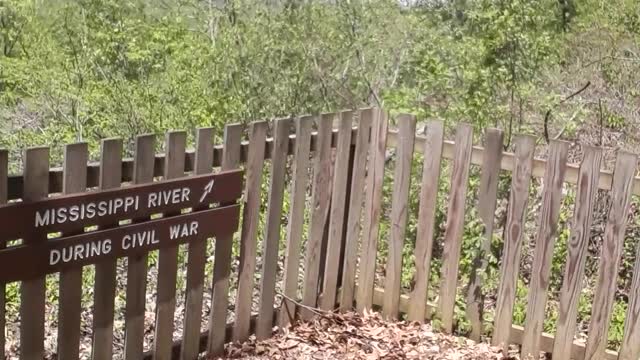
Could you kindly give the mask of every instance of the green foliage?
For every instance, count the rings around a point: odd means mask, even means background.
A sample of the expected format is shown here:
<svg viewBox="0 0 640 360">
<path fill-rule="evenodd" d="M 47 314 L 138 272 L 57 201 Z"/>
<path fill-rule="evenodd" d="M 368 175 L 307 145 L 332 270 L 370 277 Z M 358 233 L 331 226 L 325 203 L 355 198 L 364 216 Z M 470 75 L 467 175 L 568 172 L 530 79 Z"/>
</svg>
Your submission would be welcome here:
<svg viewBox="0 0 640 360">
<path fill-rule="evenodd" d="M 627 311 L 627 303 L 618 301 L 614 303 L 611 321 L 611 325 L 609 329 L 609 341 L 616 345 L 621 344 L 623 338 L 624 332 L 624 327 Z"/>
<path fill-rule="evenodd" d="M 409 109 L 414 113 L 439 117 L 452 122 L 467 119 L 482 127 L 489 125 L 500 125 L 509 129 L 515 117 L 522 122 L 522 107 L 536 83 L 536 73 L 547 63 L 551 62 L 559 55 L 557 45 L 560 38 L 556 32 L 555 1 L 500 1 L 484 0 L 466 3 L 463 22 L 451 17 L 450 5 L 439 4 L 425 10 L 420 19 L 430 30 L 418 33 L 417 46 L 412 50 L 411 65 L 407 69 L 413 76 L 399 90 L 389 91 L 387 99 L 393 108 Z"/>
<path fill-rule="evenodd" d="M 220 128 L 227 122 L 362 106 L 376 100 L 380 91 L 391 84 L 396 66 L 387 60 L 406 49 L 411 34 L 398 5 L 388 0 L 352 4 L 342 3 L 338 6 L 320 3 L 294 7 L 272 7 L 253 1 L 235 1 L 223 7 L 210 6 L 195 0 L 165 2 L 109 0 L 71 0 L 44 4 L 36 0 L 3 2 L 1 35 L 6 54 L 0 58 L 0 136 L 0 146 L 19 148 L 29 144 L 59 145 L 77 140 L 86 140 L 93 144 L 103 137 L 120 136 L 129 139 L 140 133 L 213 125 Z"/>
</svg>

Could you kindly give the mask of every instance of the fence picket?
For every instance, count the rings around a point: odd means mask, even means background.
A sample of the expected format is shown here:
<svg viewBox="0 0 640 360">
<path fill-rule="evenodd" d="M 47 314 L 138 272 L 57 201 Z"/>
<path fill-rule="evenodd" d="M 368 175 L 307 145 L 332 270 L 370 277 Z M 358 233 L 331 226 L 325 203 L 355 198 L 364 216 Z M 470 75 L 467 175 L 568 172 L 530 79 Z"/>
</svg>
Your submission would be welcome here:
<svg viewBox="0 0 640 360">
<path fill-rule="evenodd" d="M 450 201 L 447 215 L 442 262 L 442 282 L 440 288 L 440 296 L 439 311 L 442 323 L 442 331 L 449 333 L 453 330 L 453 316 L 456 294 L 459 258 L 461 249 L 463 227 L 468 184 L 469 168 L 471 157 L 473 129 L 469 124 L 459 123 L 456 130 L 456 147 L 451 180 Z"/>
<path fill-rule="evenodd" d="M 401 284 L 402 260 L 404 243 L 408 218 L 408 199 L 410 187 L 416 125 L 416 117 L 409 115 L 400 115 L 397 120 L 399 131 L 399 143 L 397 150 L 395 164 L 390 221 L 391 231 L 388 244 L 389 252 L 387 260 L 385 276 L 385 298 L 383 304 L 383 316 L 388 319 L 398 319 Z"/>
<path fill-rule="evenodd" d="M 213 286 L 212 303 L 209 322 L 209 332 L 207 350 L 209 356 L 220 356 L 224 351 L 224 345 L 226 338 L 226 331 L 220 330 L 226 328 L 227 317 L 229 298 L 229 279 L 231 271 L 231 261 L 233 242 L 233 234 L 217 237 L 215 241 L 214 267 L 213 274 Z M 224 146 L 223 157 L 221 163 L 221 170 L 224 171 L 239 168 L 241 151 L 243 128 L 242 124 L 229 124 L 225 126 L 224 135 Z"/>
<path fill-rule="evenodd" d="M 0 282 L 0 359 L 4 360 L 6 356 L 5 351 L 6 337 L 5 339 L 6 329 L 6 310 L 5 306 L 6 298 L 6 284 Z M 0 205 L 6 204 L 8 200 L 8 151 L 0 149 Z M 0 241 L 0 249 L 4 249 L 8 245 L 4 242 Z"/>
<path fill-rule="evenodd" d="M 265 145 L 268 123 L 264 121 L 251 123 L 249 133 L 249 148 L 246 166 L 246 179 L 245 202 L 243 209 L 243 219 L 240 246 L 240 257 L 239 280 L 235 310 L 236 316 L 235 327 L 233 335 L 234 341 L 244 342 L 249 336 L 254 282 L 254 274 L 256 265 L 257 245 L 257 236 L 259 220 L 260 200 L 265 149 Z"/>
<path fill-rule="evenodd" d="M 171 360 L 171 345 L 173 341 L 174 319 L 176 303 L 176 292 L 178 261 L 178 245 L 164 248 L 159 250 L 158 263 L 158 283 L 156 305 L 156 317 L 154 343 L 154 360 Z M 186 133 L 181 131 L 167 133 L 166 138 L 165 180 L 179 178 L 184 176 L 185 163 Z M 177 214 L 165 214 L 165 216 L 179 215 Z"/>
<path fill-rule="evenodd" d="M 513 313 L 513 308 L 516 296 L 517 279 L 519 271 L 522 239 L 527 210 L 533 158 L 535 146 L 535 140 L 533 136 L 520 135 L 514 141 L 516 149 L 515 155 L 516 161 L 512 178 L 507 219 L 504 231 L 504 241 L 500 271 L 500 279 L 498 291 L 492 345 L 503 347 L 508 346 Z"/>
<path fill-rule="evenodd" d="M 336 152 L 336 158 L 334 176 L 331 197 L 331 202 L 336 206 L 331 206 L 329 218 L 329 228 L 325 269 L 322 300 L 320 305 L 323 310 L 331 310 L 335 307 L 337 286 L 340 263 L 341 248 L 342 244 L 345 214 L 345 207 L 338 204 L 345 204 L 347 197 L 349 175 L 349 171 L 345 170 L 349 168 L 349 162 L 351 143 L 351 132 L 352 128 L 353 112 L 341 112 L 339 125 L 338 142 Z"/>
<path fill-rule="evenodd" d="M 278 262 L 278 255 L 280 240 L 281 223 L 284 195 L 289 133 L 292 123 L 292 119 L 280 119 L 275 121 L 274 144 L 272 155 L 272 166 L 266 225 L 266 234 L 263 244 L 263 263 L 262 267 L 258 318 L 256 328 L 256 337 L 261 340 L 267 338 L 271 335 L 273 326 L 273 313 Z"/>
<path fill-rule="evenodd" d="M 562 189 L 566 172 L 569 142 L 555 140 L 550 143 L 549 157 L 547 161 L 543 183 L 544 187 L 542 197 L 542 203 L 538 220 L 538 229 L 535 241 L 535 252 L 532 266 L 530 287 L 527 303 L 527 308 L 521 354 L 524 358 L 531 357 L 535 358 L 539 356 L 541 336 L 543 328 L 544 313 L 547 300 L 547 294 L 550 278 L 550 272 L 553 256 L 553 251 L 556 240 L 562 195 Z"/>
<path fill-rule="evenodd" d="M 441 121 L 430 121 L 426 126 L 426 139 L 424 145 L 424 154 L 422 172 L 421 187 L 419 201 L 418 224 L 415 247 L 415 284 L 410 296 L 407 315 L 409 321 L 423 322 L 425 318 L 433 244 L 434 240 L 435 222 L 438 189 L 441 167 L 441 158 L 444 135 L 444 127 Z"/>
<path fill-rule="evenodd" d="M 116 260 L 107 260 L 95 265 L 94 301 L 93 322 L 93 335 L 92 360 L 109 360 L 113 358 L 113 329 L 116 283 Z M 123 145 L 121 139 L 104 139 L 101 145 L 101 164 L 99 178 L 99 190 L 105 190 L 119 187 L 122 176 L 121 172 L 122 154 Z"/>
<path fill-rule="evenodd" d="M 497 197 L 498 184 L 503 144 L 503 131 L 496 129 L 487 129 L 485 136 L 485 141 L 478 194 L 478 214 L 484 227 L 484 231 L 477 255 L 474 259 L 467 291 L 467 301 L 466 314 L 471 326 L 470 338 L 475 341 L 479 341 L 483 332 L 483 311 L 485 297 L 482 290 L 483 278 L 485 278 L 488 264 L 488 256 L 491 252 L 491 244 L 493 237 L 493 230 Z"/>
<path fill-rule="evenodd" d="M 363 207 L 364 189 L 366 177 L 366 169 L 367 159 L 373 114 L 374 109 L 364 109 L 360 114 L 355 150 L 352 169 L 352 180 L 350 192 L 349 205 L 347 213 L 347 220 L 345 240 L 345 251 L 341 292 L 340 306 L 341 310 L 346 311 L 352 309 L 354 302 L 355 280 L 357 266 L 358 245 L 360 241 L 361 229 L 361 219 Z"/>
<path fill-rule="evenodd" d="M 20 360 L 42 360 L 44 356 L 44 332 L 45 298 L 45 278 L 41 277 L 36 279 L 25 281 L 21 283 L 20 328 Z M 24 201 L 35 201 L 48 197 L 49 148 L 41 147 L 28 149 L 25 153 L 24 172 Z M 23 244 L 36 244 L 46 241 L 46 234 L 34 232 L 23 237 Z"/>
<path fill-rule="evenodd" d="M 576 327 L 577 307 L 582 285 L 586 255 L 592 220 L 592 210 L 597 190 L 602 152 L 597 148 L 583 145 L 584 155 L 579 174 L 571 233 L 567 246 L 567 258 L 563 282 L 560 293 L 559 313 L 553 353 L 555 358 L 568 359 L 571 354 L 571 348 L 574 338 Z"/>
<path fill-rule="evenodd" d="M 287 229 L 286 248 L 283 285 L 285 298 L 283 300 L 279 323 L 282 327 L 288 325 L 292 319 L 295 319 L 295 304 L 286 298 L 298 300 L 298 288 L 301 244 L 304 226 L 304 214 L 305 210 L 308 180 L 310 146 L 313 117 L 296 118 L 296 132 L 295 151 L 292 170 L 293 178 L 291 186 L 291 206 L 289 214 L 289 221 Z"/>
<path fill-rule="evenodd" d="M 315 307 L 317 303 L 317 295 L 319 289 L 320 263 L 322 259 L 321 253 L 325 229 L 328 223 L 330 202 L 330 191 L 332 182 L 331 175 L 331 137 L 334 114 L 324 114 L 317 118 L 318 134 L 314 168 L 311 224 L 305 259 L 305 273 L 303 293 L 303 305 Z M 300 314 L 303 319 L 309 318 L 311 313 L 303 309 Z"/>
<path fill-rule="evenodd" d="M 388 122 L 387 114 L 380 109 L 374 109 L 375 116 L 372 126 L 372 132 L 369 153 L 369 159 L 367 173 L 362 240 L 360 255 L 360 270 L 356 295 L 356 307 L 359 312 L 372 307 L 377 249 L 379 233 L 380 218 L 382 210 L 382 195 L 386 149 L 387 144 Z"/>
<path fill-rule="evenodd" d="M 637 360 L 640 356 L 640 343 L 637 338 L 640 334 L 640 260 L 640 244 L 636 244 L 636 249 L 634 269 L 632 281 L 630 289 L 629 299 L 625 321 L 623 340 L 620 349 L 618 359 L 621 360 Z"/>
<path fill-rule="evenodd" d="M 144 329 L 146 297 L 147 263 L 148 254 L 128 257 L 126 298 L 125 321 L 125 360 L 137 360 L 142 357 L 144 348 Z M 153 181 L 154 169 L 155 135 L 141 135 L 136 138 L 133 177 L 133 184 L 140 184 L 149 183 Z M 133 219 L 136 220 L 145 220 L 143 219 Z"/>
<path fill-rule="evenodd" d="M 602 359 L 607 346 L 608 330 L 616 289 L 616 283 L 623 246 L 625 230 L 626 230 L 633 180 L 637 166 L 637 155 L 625 152 L 619 152 L 617 156 L 611 193 L 612 203 L 608 216 L 603 242 L 602 253 L 600 260 L 598 277 L 592 309 L 585 355 L 585 359 Z"/>
<path fill-rule="evenodd" d="M 82 268 L 60 272 L 59 284 L 59 311 L 58 342 L 58 355 L 60 359 L 78 359 L 79 355 L 82 288 Z M 63 194 L 69 194 L 86 191 L 88 148 L 86 143 L 66 145 L 64 155 Z M 68 236 L 77 234 L 62 234 Z"/>
<path fill-rule="evenodd" d="M 188 254 L 186 288 L 185 312 L 184 327 L 182 339 L 181 354 L 180 356 L 182 360 L 186 360 L 197 359 L 199 352 L 199 339 L 202 316 L 203 304 L 203 291 L 205 270 L 207 241 L 200 241 L 188 244 Z M 198 175 L 212 173 L 213 153 L 214 146 L 213 142 L 214 128 L 200 128 L 197 132 L 197 136 L 196 149 L 194 163 L 194 174 Z"/>
</svg>

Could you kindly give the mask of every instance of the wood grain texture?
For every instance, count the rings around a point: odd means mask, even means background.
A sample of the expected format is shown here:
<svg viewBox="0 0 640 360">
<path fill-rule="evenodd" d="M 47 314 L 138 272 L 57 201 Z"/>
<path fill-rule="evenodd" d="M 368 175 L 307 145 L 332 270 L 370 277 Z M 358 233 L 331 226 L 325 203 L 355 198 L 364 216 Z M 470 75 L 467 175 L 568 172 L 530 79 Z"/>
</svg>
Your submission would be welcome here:
<svg viewBox="0 0 640 360">
<path fill-rule="evenodd" d="M 569 146 L 568 142 L 554 140 L 550 143 L 549 159 L 546 165 L 545 175 L 543 182 L 542 203 L 538 220 L 538 229 L 535 240 L 535 249 L 528 295 L 526 316 L 522 341 L 522 357 L 539 357 L 541 337 L 543 326 L 548 287 L 550 280 L 550 272 L 553 256 L 553 252 L 558 232 L 558 223 L 562 196 L 562 190 L 566 169 Z"/>
<path fill-rule="evenodd" d="M 175 307 L 176 307 L 176 292 L 178 261 L 178 246 L 176 245 L 160 249 L 158 259 L 158 283 L 156 305 L 156 314 L 155 333 L 153 345 L 155 360 L 171 360 L 171 346 L 173 339 Z M 166 134 L 165 180 L 184 177 L 184 164 L 186 144 L 186 133 L 181 131 L 175 131 Z M 163 214 L 166 216 L 179 215 L 177 214 Z"/>
<path fill-rule="evenodd" d="M 8 200 L 8 151 L 0 148 L 0 205 L 6 204 Z M 0 359 L 5 360 L 5 350 L 4 352 L 6 341 L 5 335 L 6 323 L 6 285 L 0 282 L 0 350 Z M 5 249 L 6 244 L 0 241 L 0 249 Z"/>
<path fill-rule="evenodd" d="M 44 356 L 44 323 L 45 301 L 45 277 L 22 282 L 20 294 L 21 298 L 20 309 L 20 360 L 42 360 Z M 41 147 L 26 150 L 24 158 L 24 201 L 36 201 L 47 197 L 48 191 L 49 148 Z M 23 244 L 35 244 L 46 240 L 46 234 L 27 234 L 23 240 Z"/>
<path fill-rule="evenodd" d="M 278 267 L 281 224 L 284 195 L 289 133 L 292 123 L 292 119 L 280 119 L 275 121 L 274 130 L 275 143 L 273 149 L 271 166 L 272 166 L 266 222 L 266 236 L 263 242 L 261 282 L 260 289 L 259 310 L 256 328 L 256 337 L 260 340 L 270 337 L 272 333 L 273 323 L 273 312 L 275 297 L 276 278 Z"/>
<path fill-rule="evenodd" d="M 234 341 L 244 342 L 249 336 L 254 280 L 254 276 L 256 265 L 257 245 L 262 177 L 265 154 L 265 143 L 268 126 L 267 122 L 262 121 L 251 123 L 249 130 L 249 150 L 245 177 L 246 181 L 245 200 L 243 211 L 243 219 L 240 246 L 240 260 L 238 289 L 235 309 L 236 317 L 234 333 Z"/>
<path fill-rule="evenodd" d="M 500 171 L 499 166 L 502 154 L 503 144 L 503 131 L 496 129 L 487 129 L 485 133 L 485 149 L 483 155 L 483 163 L 481 168 L 480 183 L 478 191 L 478 214 L 484 227 L 483 237 L 480 243 L 477 255 L 473 261 L 466 297 L 466 314 L 471 326 L 469 337 L 475 341 L 479 341 L 483 333 L 483 317 L 485 296 L 482 290 L 483 281 L 487 276 L 487 268 L 493 234 L 499 175 Z"/>
<path fill-rule="evenodd" d="M 585 264 L 592 220 L 592 211 L 597 190 L 598 179 L 602 157 L 602 152 L 597 148 L 583 145 L 584 156 L 581 164 L 576 196 L 571 232 L 567 247 L 567 254 L 564 277 L 559 297 L 558 320 L 553 353 L 555 358 L 568 359 L 571 353 L 571 345 L 574 339 L 576 328 L 577 307 L 582 287 Z"/>
<path fill-rule="evenodd" d="M 516 152 L 516 163 L 512 178 L 507 219 L 504 231 L 504 242 L 500 270 L 500 280 L 498 290 L 492 342 L 494 346 L 507 347 L 512 323 L 513 308 L 516 296 L 516 289 L 520 263 L 522 238 L 526 217 L 533 156 L 535 147 L 535 138 L 531 136 L 519 135 L 514 141 Z"/>
<path fill-rule="evenodd" d="M 426 126 L 426 139 L 423 151 L 425 155 L 423 159 L 422 174 L 419 202 L 418 221 L 415 249 L 415 284 L 410 296 L 407 313 L 408 320 L 421 322 L 425 320 L 429 282 L 435 228 L 438 187 L 441 170 L 441 155 L 444 136 L 444 124 L 439 121 L 430 121 Z"/>
<path fill-rule="evenodd" d="M 233 243 L 233 234 L 217 237 L 215 241 L 214 268 L 213 280 L 212 309 L 210 313 L 209 326 L 209 335 L 207 345 L 207 352 L 209 356 L 220 356 L 224 353 L 225 332 L 220 330 L 226 327 L 229 299 L 229 285 L 231 270 L 231 262 Z M 225 126 L 224 135 L 224 149 L 221 167 L 223 171 L 235 169 L 239 167 L 240 163 L 240 153 L 243 131 L 243 126 L 240 124 L 229 124 Z"/>
<path fill-rule="evenodd" d="M 116 260 L 108 260 L 95 265 L 94 301 L 93 318 L 93 335 L 92 360 L 109 360 L 113 358 L 113 329 L 116 283 Z M 121 139 L 104 139 L 101 144 L 101 161 L 99 190 L 106 190 L 116 188 L 120 186 L 123 143 Z"/>
<path fill-rule="evenodd" d="M 285 297 L 298 300 L 298 288 L 301 248 L 304 226 L 304 217 L 309 179 L 308 175 L 310 162 L 309 158 L 310 150 L 311 133 L 313 122 L 313 117 L 296 118 L 295 124 L 296 128 L 294 157 L 292 164 L 292 177 L 289 219 L 286 235 L 286 249 L 283 284 Z M 279 322 L 282 327 L 287 326 L 296 315 L 294 303 L 285 298 L 282 303 Z"/>
<path fill-rule="evenodd" d="M 383 303 L 383 317 L 394 320 L 398 318 L 401 285 L 402 263 L 403 252 L 408 216 L 409 193 L 411 181 L 411 175 L 414 147 L 414 142 L 416 127 L 416 117 L 409 115 L 400 115 L 397 120 L 399 130 L 400 142 L 397 148 L 394 171 L 390 224 L 391 228 L 388 247 L 389 251 L 387 259 L 385 278 L 385 290 L 386 296 Z"/>
<path fill-rule="evenodd" d="M 186 288 L 185 311 L 184 327 L 182 339 L 182 344 L 180 358 L 183 360 L 197 359 L 199 352 L 199 338 L 203 309 L 203 300 L 205 265 L 207 258 L 207 241 L 189 243 L 188 248 L 188 254 Z M 197 133 L 194 173 L 197 175 L 212 173 L 213 154 L 214 142 L 213 144 L 214 128 L 200 128 Z M 206 204 L 203 208 L 207 208 Z"/>
<path fill-rule="evenodd" d="M 333 310 L 336 303 L 337 288 L 343 239 L 345 212 L 346 207 L 338 204 L 346 204 L 349 181 L 349 162 L 351 143 L 351 135 L 353 116 L 353 112 L 343 112 L 340 116 L 338 142 L 336 150 L 335 170 L 334 173 L 331 200 L 337 206 L 331 206 L 329 218 L 329 228 L 327 248 L 327 252 L 323 282 L 322 300 L 319 307 L 326 310 Z"/>
<path fill-rule="evenodd" d="M 344 260 L 343 267 L 340 306 L 341 310 L 346 311 L 351 310 L 354 304 L 355 286 L 355 279 L 357 267 L 357 260 L 361 231 L 361 221 L 363 206 L 367 160 L 372 122 L 374 116 L 373 109 L 368 109 L 361 112 L 358 126 L 358 130 L 352 169 L 352 178 L 348 209 L 346 214 L 348 218 L 346 227 Z"/>
<path fill-rule="evenodd" d="M 451 333 L 453 326 L 453 315 L 456 295 L 459 259 L 461 247 L 468 184 L 469 168 L 473 136 L 473 129 L 469 124 L 459 123 L 456 130 L 456 152 L 454 158 L 451 181 L 449 206 L 447 212 L 446 229 L 444 237 L 444 246 L 442 260 L 442 279 L 440 290 L 439 312 L 442 324 L 442 330 L 447 333 Z"/>
<path fill-rule="evenodd" d="M 126 298 L 125 319 L 125 360 L 138 360 L 142 356 L 144 349 L 143 345 L 146 297 L 147 263 L 148 256 L 146 255 L 128 257 Z M 149 183 L 153 181 L 154 169 L 155 135 L 141 135 L 136 138 L 134 167 L 133 174 L 133 183 L 138 184 Z"/>
<path fill-rule="evenodd" d="M 305 260 L 305 273 L 303 289 L 303 304 L 312 307 L 317 305 L 322 257 L 321 253 L 325 229 L 328 225 L 331 195 L 332 175 L 331 133 L 334 114 L 324 114 L 317 119 L 318 133 L 318 143 L 315 155 L 314 173 L 312 193 L 312 208 L 310 232 L 307 244 Z M 312 313 L 304 309 L 300 314 L 303 319 L 311 318 Z"/>
<path fill-rule="evenodd" d="M 618 271 L 623 247 L 625 231 L 627 226 L 633 180 L 637 166 L 637 155 L 620 151 L 617 156 L 611 192 L 611 207 L 608 214 L 599 266 L 598 279 L 596 284 L 585 354 L 585 359 L 602 359 L 607 346 L 608 332 L 616 291 Z"/>
<path fill-rule="evenodd" d="M 372 308 L 374 282 L 380 219 L 382 208 L 382 195 L 386 149 L 387 145 L 388 119 L 386 113 L 379 109 L 375 109 L 369 153 L 369 160 L 367 166 L 367 177 L 365 189 L 365 201 L 363 221 L 362 240 L 360 255 L 360 270 L 358 278 L 358 287 L 356 293 L 356 309 L 360 312 Z"/>
<path fill-rule="evenodd" d="M 82 269 L 65 270 L 60 273 L 59 292 L 59 300 L 58 353 L 59 359 L 78 359 L 79 355 L 82 288 Z M 63 194 L 69 194 L 86 191 L 88 148 L 86 143 L 78 143 L 65 146 L 64 155 Z M 63 234 L 63 236 L 77 235 L 73 234 Z"/>
</svg>

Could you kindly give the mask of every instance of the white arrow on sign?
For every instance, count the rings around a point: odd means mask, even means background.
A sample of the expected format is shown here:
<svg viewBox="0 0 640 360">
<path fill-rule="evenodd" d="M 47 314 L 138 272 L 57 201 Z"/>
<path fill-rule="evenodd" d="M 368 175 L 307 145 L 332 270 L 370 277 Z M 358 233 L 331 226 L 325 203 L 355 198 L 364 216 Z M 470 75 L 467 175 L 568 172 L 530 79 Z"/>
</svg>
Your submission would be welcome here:
<svg viewBox="0 0 640 360">
<path fill-rule="evenodd" d="M 200 203 L 202 203 L 205 199 L 208 194 L 212 191 L 214 183 L 214 179 L 213 179 L 205 186 L 204 191 L 200 199 Z"/>
</svg>

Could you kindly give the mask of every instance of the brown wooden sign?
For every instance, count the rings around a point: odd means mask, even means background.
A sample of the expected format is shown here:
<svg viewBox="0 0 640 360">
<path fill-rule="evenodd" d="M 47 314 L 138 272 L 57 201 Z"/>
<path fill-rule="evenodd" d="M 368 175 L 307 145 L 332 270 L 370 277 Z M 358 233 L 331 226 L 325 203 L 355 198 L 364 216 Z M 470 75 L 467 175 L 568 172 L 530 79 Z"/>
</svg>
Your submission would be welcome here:
<svg viewBox="0 0 640 360">
<path fill-rule="evenodd" d="M 243 183 L 241 170 L 235 170 L 213 174 L 132 186 L 111 190 L 89 193 L 84 193 L 50 198 L 34 202 L 23 202 L 0 207 L 0 218 L 6 226 L 0 227 L 0 242 L 49 233 L 62 232 L 82 232 L 87 227 L 96 225 L 100 226 L 116 224 L 119 220 L 147 220 L 150 215 L 160 213 L 175 213 L 186 208 L 206 208 L 213 203 L 235 203 L 241 194 Z"/>
<path fill-rule="evenodd" d="M 188 242 L 201 241 L 213 237 L 230 240 L 231 236 L 222 236 L 236 232 L 239 215 L 239 205 L 227 206 L 130 225 L 63 238 L 53 239 L 39 244 L 14 246 L 0 251 L 0 283 L 15 281 L 22 281 L 67 269 L 97 263 L 104 260 L 144 253 L 166 247 Z"/>
</svg>

